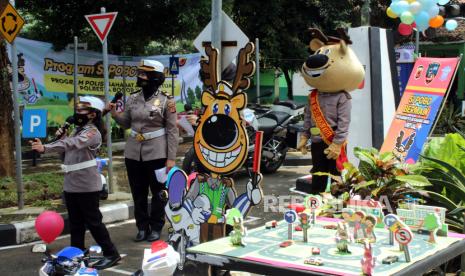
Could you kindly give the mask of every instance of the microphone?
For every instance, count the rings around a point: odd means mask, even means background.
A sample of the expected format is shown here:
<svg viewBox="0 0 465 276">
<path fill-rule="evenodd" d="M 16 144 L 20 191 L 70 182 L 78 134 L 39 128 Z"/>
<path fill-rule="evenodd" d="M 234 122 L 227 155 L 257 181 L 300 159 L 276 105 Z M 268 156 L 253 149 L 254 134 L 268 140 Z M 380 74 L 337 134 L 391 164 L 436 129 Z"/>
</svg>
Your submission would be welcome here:
<svg viewBox="0 0 465 276">
<path fill-rule="evenodd" d="M 55 137 L 52 141 L 53 142 L 57 141 L 57 140 L 61 139 L 66 132 L 67 129 L 73 124 L 74 124 L 74 116 L 69 116 L 66 120 L 64 124 L 59 128 L 62 130 L 62 134 Z"/>
<path fill-rule="evenodd" d="M 111 103 L 115 104 L 116 103 L 123 97 L 123 93 L 121 92 L 117 92 L 111 101 Z M 106 109 L 102 112 L 102 117 L 106 115 L 106 114 L 111 111 Z"/>
<path fill-rule="evenodd" d="M 194 113 L 192 109 L 192 105 L 190 103 L 186 103 L 185 105 L 184 103 L 184 109 L 186 113 L 187 114 L 189 115 Z"/>
</svg>

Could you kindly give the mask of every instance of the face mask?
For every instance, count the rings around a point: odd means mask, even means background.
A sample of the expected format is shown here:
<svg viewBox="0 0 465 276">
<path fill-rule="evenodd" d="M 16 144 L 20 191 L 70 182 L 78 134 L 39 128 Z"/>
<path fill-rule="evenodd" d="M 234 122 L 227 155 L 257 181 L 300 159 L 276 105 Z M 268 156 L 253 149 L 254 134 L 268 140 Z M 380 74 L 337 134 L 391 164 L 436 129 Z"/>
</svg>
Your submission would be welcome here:
<svg viewBox="0 0 465 276">
<path fill-rule="evenodd" d="M 83 126 L 87 124 L 89 120 L 88 115 L 89 114 L 81 114 L 75 113 L 74 116 L 74 124 L 77 126 Z"/>
</svg>

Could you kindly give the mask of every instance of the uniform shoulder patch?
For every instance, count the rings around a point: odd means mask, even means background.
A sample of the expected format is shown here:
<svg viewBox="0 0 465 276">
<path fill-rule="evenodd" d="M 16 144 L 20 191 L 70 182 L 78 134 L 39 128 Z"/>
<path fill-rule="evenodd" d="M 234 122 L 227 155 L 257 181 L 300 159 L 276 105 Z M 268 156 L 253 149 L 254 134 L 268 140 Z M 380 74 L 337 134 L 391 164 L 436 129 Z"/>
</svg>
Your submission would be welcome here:
<svg viewBox="0 0 465 276">
<path fill-rule="evenodd" d="M 173 99 L 169 99 L 167 102 L 167 107 L 169 112 L 174 113 L 176 113 L 176 104 L 174 100 Z"/>
<path fill-rule="evenodd" d="M 173 99 L 174 97 L 169 93 L 165 91 L 161 91 L 161 93 L 169 99 Z"/>
</svg>

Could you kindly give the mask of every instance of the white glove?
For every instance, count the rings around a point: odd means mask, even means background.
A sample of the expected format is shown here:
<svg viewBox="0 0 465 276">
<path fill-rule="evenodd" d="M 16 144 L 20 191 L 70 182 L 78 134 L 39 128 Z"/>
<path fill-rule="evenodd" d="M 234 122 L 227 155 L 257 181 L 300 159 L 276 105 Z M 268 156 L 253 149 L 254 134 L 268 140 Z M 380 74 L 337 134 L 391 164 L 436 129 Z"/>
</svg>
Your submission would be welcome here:
<svg viewBox="0 0 465 276">
<path fill-rule="evenodd" d="M 192 211 L 191 216 L 193 220 L 194 224 L 196 224 L 198 225 L 205 222 L 205 218 L 202 213 L 202 208 L 194 208 Z"/>
<path fill-rule="evenodd" d="M 256 205 L 260 203 L 262 199 L 262 193 L 260 185 L 259 185 L 262 179 L 262 175 L 260 174 L 259 173 L 257 182 L 257 186 L 254 190 L 253 186 L 252 181 L 250 178 L 246 188 L 247 190 L 247 196 L 250 201 L 251 201 L 252 205 Z"/>
</svg>

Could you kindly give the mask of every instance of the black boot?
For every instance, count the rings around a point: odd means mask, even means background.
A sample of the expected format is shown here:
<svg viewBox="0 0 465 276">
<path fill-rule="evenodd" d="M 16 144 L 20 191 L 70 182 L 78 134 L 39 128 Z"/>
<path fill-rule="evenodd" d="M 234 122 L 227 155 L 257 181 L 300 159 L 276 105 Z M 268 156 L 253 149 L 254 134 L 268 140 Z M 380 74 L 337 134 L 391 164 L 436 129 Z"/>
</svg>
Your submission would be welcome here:
<svg viewBox="0 0 465 276">
<path fill-rule="evenodd" d="M 114 266 L 117 262 L 121 260 L 121 258 L 119 254 L 118 254 L 111 256 L 107 256 L 100 260 L 92 266 L 94 268 L 98 270 L 101 270 Z"/>
<path fill-rule="evenodd" d="M 156 241 L 160 239 L 160 231 L 157 231 L 153 230 L 147 237 L 147 241 L 151 242 Z"/>
<path fill-rule="evenodd" d="M 149 231 L 150 230 L 139 230 L 134 240 L 136 242 L 140 242 L 146 240 L 148 235 L 150 234 Z"/>
</svg>

